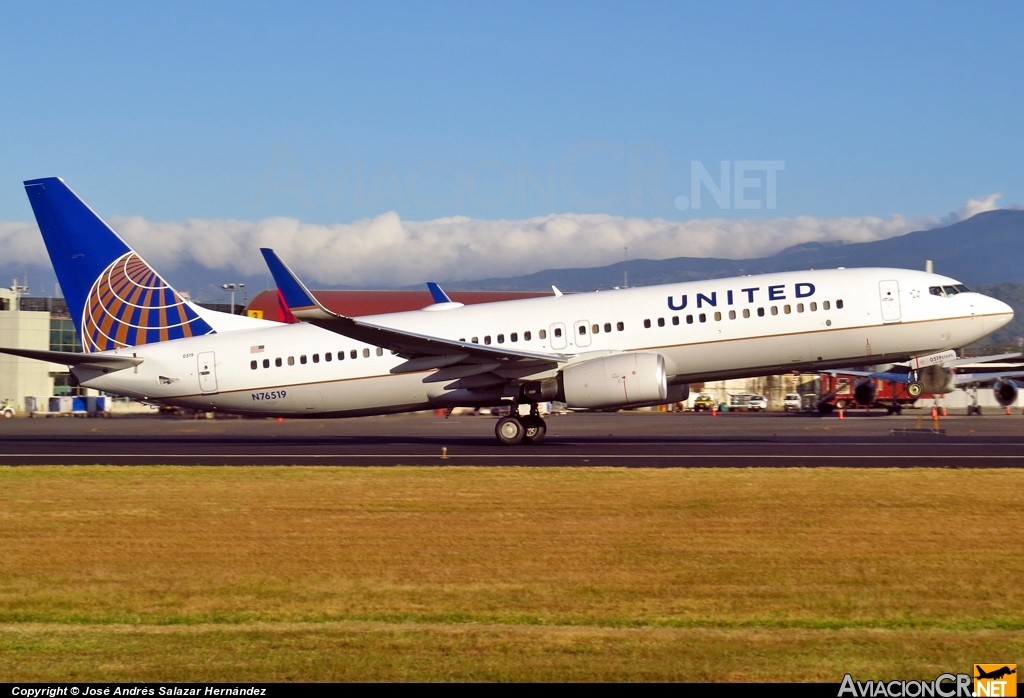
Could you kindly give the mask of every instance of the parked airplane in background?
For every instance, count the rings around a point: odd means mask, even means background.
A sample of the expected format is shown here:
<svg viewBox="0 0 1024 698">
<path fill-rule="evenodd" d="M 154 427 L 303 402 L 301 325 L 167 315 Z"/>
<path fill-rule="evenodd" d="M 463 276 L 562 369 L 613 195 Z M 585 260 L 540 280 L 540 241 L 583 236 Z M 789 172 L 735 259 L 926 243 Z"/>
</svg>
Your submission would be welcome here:
<svg viewBox="0 0 1024 698">
<path fill-rule="evenodd" d="M 914 399 L 925 393 L 936 395 L 948 394 L 958 388 L 974 387 L 974 404 L 968 407 L 968 415 L 973 413 L 982 414 L 977 402 L 977 388 L 980 384 L 992 383 L 994 397 L 1000 406 L 1007 407 L 1016 402 L 1019 390 L 1014 378 L 1024 377 L 1024 372 L 1016 366 L 994 366 L 987 370 L 959 373 L 959 368 L 969 366 L 983 368 L 985 363 L 1020 357 L 1020 352 L 986 356 L 958 358 L 954 350 L 914 358 L 906 362 L 877 367 L 872 371 L 861 371 L 849 369 L 836 371 L 832 374 L 862 377 L 853 387 L 853 399 L 860 405 L 869 406 L 877 402 L 877 380 L 905 385 L 907 394 Z M 823 397 L 818 403 L 819 410 L 825 413 L 832 411 L 831 399 L 836 395 L 832 393 Z M 889 409 L 890 413 L 898 413 L 902 410 L 896 397 L 896 391 L 892 391 L 893 401 Z"/>
<path fill-rule="evenodd" d="M 925 272 L 885 268 L 802 271 L 461 306 L 431 284 L 436 303 L 418 311 L 354 318 L 327 311 L 270 249 L 263 252 L 285 299 L 300 324 L 283 324 L 214 312 L 184 300 L 58 177 L 25 181 L 25 187 L 84 347 L 83 354 L 15 349 L 1 352 L 69 365 L 80 384 L 152 403 L 257 416 L 345 417 L 460 406 L 512 405 L 511 415 L 498 421 L 495 435 L 506 444 L 541 440 L 546 430 L 535 403 L 557 399 L 577 408 L 612 408 L 658 404 L 685 399 L 690 382 L 897 362 L 971 343 L 1011 321 L 1013 312 L 1006 303 L 969 291 L 953 279 Z M 928 291 L 934 286 L 958 288 L 957 294 L 937 296 Z M 531 415 L 519 418 L 519 404 L 531 404 Z"/>
</svg>

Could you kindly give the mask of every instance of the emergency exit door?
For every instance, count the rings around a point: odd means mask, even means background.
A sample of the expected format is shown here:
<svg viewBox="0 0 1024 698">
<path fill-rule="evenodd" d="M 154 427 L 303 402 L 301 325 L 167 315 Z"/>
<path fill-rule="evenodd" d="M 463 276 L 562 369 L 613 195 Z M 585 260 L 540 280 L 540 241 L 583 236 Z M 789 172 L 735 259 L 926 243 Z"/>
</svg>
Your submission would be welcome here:
<svg viewBox="0 0 1024 698">
<path fill-rule="evenodd" d="M 218 391 L 215 364 L 215 352 L 203 352 L 198 354 L 197 358 L 200 389 L 202 393 L 214 393 Z"/>
</svg>

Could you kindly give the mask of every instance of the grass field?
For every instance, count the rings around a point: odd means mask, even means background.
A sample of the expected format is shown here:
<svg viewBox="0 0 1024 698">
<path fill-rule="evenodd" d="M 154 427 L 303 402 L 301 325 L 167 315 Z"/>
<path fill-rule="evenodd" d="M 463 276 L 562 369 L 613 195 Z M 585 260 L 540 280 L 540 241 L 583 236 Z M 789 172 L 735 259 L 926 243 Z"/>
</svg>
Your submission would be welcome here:
<svg viewBox="0 0 1024 698">
<path fill-rule="evenodd" d="M 839 680 L 847 670 L 862 677 L 932 678 L 942 671 L 969 671 L 971 663 L 1024 661 L 1023 470 L 974 470 L 435 468 L 329 468 L 41 467 L 0 469 L 0 675 L 7 680 L 667 680 Z"/>
</svg>

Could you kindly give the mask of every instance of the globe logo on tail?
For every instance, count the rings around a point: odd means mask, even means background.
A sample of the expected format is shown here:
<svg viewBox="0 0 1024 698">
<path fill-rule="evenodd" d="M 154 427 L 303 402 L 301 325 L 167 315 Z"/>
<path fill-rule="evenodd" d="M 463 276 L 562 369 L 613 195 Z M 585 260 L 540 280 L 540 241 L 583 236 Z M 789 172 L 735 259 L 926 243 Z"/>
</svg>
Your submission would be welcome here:
<svg viewBox="0 0 1024 698">
<path fill-rule="evenodd" d="M 196 314 L 186 301 L 134 252 L 127 252 L 108 266 L 93 283 L 84 308 L 82 321 L 83 347 L 86 352 L 103 351 L 212 333 L 212 328 Z"/>
</svg>

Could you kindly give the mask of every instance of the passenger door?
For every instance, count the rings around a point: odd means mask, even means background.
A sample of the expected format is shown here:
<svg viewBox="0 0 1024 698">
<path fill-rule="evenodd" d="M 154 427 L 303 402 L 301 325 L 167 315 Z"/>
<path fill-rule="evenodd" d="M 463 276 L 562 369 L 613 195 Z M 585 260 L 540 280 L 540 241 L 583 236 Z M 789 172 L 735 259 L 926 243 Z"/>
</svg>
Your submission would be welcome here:
<svg viewBox="0 0 1024 698">
<path fill-rule="evenodd" d="M 898 281 L 895 280 L 879 281 L 879 292 L 881 308 L 881 313 L 883 322 L 899 322 L 901 318 L 901 310 L 899 298 L 899 292 Z"/>
<path fill-rule="evenodd" d="M 218 391 L 215 363 L 215 352 L 200 352 L 197 357 L 200 389 L 202 393 L 214 393 Z"/>
</svg>

